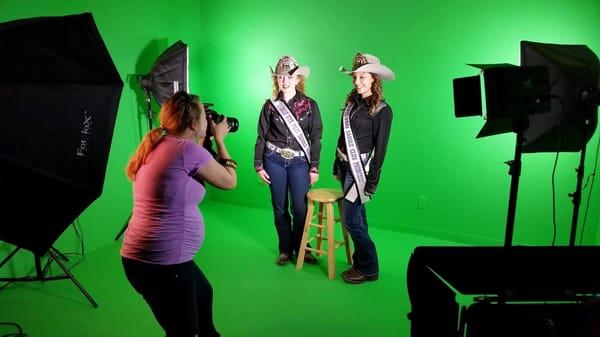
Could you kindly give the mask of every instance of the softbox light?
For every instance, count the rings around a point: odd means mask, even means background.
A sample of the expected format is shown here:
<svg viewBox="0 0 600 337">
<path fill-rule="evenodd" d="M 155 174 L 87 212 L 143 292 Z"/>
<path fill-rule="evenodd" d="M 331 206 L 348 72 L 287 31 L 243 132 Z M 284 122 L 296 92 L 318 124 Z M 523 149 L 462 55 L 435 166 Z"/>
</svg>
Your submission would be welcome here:
<svg viewBox="0 0 600 337">
<path fill-rule="evenodd" d="M 68 226 L 79 214 L 101 195 L 117 111 L 123 84 L 90 13 L 78 15 L 25 19 L 0 24 L 0 86 L 0 188 L 1 240 L 41 255 L 45 253 Z"/>
<path fill-rule="evenodd" d="M 163 52 L 157 59 L 153 65 L 150 73 L 141 77 L 140 82 L 141 86 L 147 91 L 151 93 L 160 105 L 167 99 L 172 96 L 175 92 L 182 91 L 189 92 L 188 83 L 188 46 L 181 41 L 177 41 Z"/>
<path fill-rule="evenodd" d="M 598 89 L 599 82 L 599 59 L 586 45 L 563 45 L 521 41 L 521 66 L 545 66 L 548 70 L 551 84 L 550 93 L 556 99 L 552 99 L 550 114 L 530 116 L 529 127 L 524 134 L 523 152 L 579 152 L 593 135 L 597 125 L 597 106 L 592 102 L 586 102 L 584 94 L 590 90 Z"/>
</svg>

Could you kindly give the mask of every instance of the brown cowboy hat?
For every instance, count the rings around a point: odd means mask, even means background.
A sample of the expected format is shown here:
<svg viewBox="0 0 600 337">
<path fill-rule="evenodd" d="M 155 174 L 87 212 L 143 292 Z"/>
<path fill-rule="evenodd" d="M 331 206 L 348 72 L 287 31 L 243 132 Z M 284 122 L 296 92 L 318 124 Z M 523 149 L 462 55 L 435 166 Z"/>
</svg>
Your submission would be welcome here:
<svg viewBox="0 0 600 337">
<path fill-rule="evenodd" d="M 361 53 L 359 52 L 354 56 L 352 70 L 348 70 L 341 65 L 339 71 L 351 75 L 352 73 L 359 72 L 367 72 L 375 74 L 381 77 L 381 79 L 388 80 L 395 80 L 395 75 L 391 69 L 381 63 L 379 59 L 375 56 L 370 54 Z"/>
<path fill-rule="evenodd" d="M 294 76 L 299 75 L 305 77 L 303 78 L 308 78 L 310 74 L 310 68 L 307 66 L 299 66 L 297 62 L 293 57 L 289 56 L 282 56 L 278 61 L 274 71 L 270 66 L 271 74 L 273 76 L 283 75 L 288 76 Z"/>
</svg>

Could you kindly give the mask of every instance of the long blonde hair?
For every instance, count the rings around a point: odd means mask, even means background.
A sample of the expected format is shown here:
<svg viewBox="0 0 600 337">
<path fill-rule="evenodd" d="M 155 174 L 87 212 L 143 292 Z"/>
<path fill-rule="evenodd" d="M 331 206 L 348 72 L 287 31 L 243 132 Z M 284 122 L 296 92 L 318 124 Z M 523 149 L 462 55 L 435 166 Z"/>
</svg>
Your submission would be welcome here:
<svg viewBox="0 0 600 337">
<path fill-rule="evenodd" d="M 204 108 L 199 97 L 195 95 L 191 95 L 184 91 L 181 91 L 176 93 L 164 102 L 160 111 L 160 126 L 149 131 L 144 137 L 136 150 L 131 157 L 126 167 L 126 174 L 129 179 L 134 181 L 139 168 L 145 163 L 149 155 L 161 141 L 163 136 L 167 134 L 179 134 L 184 131 L 204 114 Z"/>
<path fill-rule="evenodd" d="M 382 81 L 379 75 L 371 73 L 373 78 L 373 82 L 371 86 L 372 95 L 366 98 L 367 103 L 370 105 L 369 114 L 373 115 L 377 107 L 382 100 L 384 100 L 383 94 Z M 357 94 L 356 90 L 354 87 L 346 97 L 345 105 L 347 105 L 353 96 Z"/>
<path fill-rule="evenodd" d="M 298 77 L 299 82 L 296 86 L 296 91 L 302 94 L 306 93 L 305 92 L 305 77 L 301 75 L 297 75 Z M 273 89 L 272 93 L 275 98 L 279 93 L 280 89 L 277 80 L 277 76 L 272 76 L 273 82 Z"/>
</svg>

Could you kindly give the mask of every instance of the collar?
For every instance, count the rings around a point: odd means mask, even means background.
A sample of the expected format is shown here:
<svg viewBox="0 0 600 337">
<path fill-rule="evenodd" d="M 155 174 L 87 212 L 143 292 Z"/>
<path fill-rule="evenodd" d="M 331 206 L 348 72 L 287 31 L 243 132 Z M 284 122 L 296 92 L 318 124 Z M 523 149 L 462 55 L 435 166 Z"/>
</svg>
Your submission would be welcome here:
<svg viewBox="0 0 600 337">
<path fill-rule="evenodd" d="M 362 96 L 356 93 L 351 97 L 352 102 L 357 106 L 361 106 L 363 105 L 369 107 L 370 105 L 370 100 L 368 99 L 365 100 Z M 370 95 L 369 97 L 371 97 Z"/>
<path fill-rule="evenodd" d="M 297 91 L 295 95 L 295 96 L 292 97 L 289 102 L 286 102 L 284 101 L 282 92 L 280 91 L 277 96 L 276 99 L 276 100 L 280 100 L 290 106 L 292 106 L 294 102 L 302 98 L 304 95 Z"/>
</svg>

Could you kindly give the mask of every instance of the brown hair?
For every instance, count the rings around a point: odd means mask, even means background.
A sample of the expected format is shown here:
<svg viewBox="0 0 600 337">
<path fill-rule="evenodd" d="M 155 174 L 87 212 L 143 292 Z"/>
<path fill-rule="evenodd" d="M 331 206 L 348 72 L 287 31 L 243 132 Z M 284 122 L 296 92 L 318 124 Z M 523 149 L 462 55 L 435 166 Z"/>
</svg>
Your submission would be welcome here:
<svg viewBox="0 0 600 337">
<path fill-rule="evenodd" d="M 296 91 L 302 94 L 305 94 L 305 77 L 301 75 L 297 75 L 299 80 L 298 84 L 296 86 Z M 272 76 L 273 82 L 273 96 L 277 96 L 278 95 L 280 90 L 277 81 L 277 76 Z"/>
<path fill-rule="evenodd" d="M 149 155 L 160 142 L 163 136 L 168 134 L 175 135 L 182 133 L 182 132 L 204 115 L 204 108 L 198 96 L 189 94 L 185 91 L 181 91 L 176 93 L 164 102 L 160 111 L 160 126 L 149 131 L 142 140 L 137 149 L 131 157 L 126 167 L 126 174 L 129 179 L 134 181 L 138 170 L 146 161 Z"/>
<path fill-rule="evenodd" d="M 378 75 L 371 73 L 373 78 L 373 82 L 371 86 L 372 95 L 366 98 L 366 102 L 368 103 L 370 107 L 369 112 L 372 116 L 375 112 L 375 110 L 381 101 L 384 99 L 383 94 L 382 80 Z M 350 100 L 353 96 L 357 94 L 355 87 L 347 96 L 345 102 L 346 106 Z M 353 79 L 355 74 L 352 74 Z"/>
</svg>

